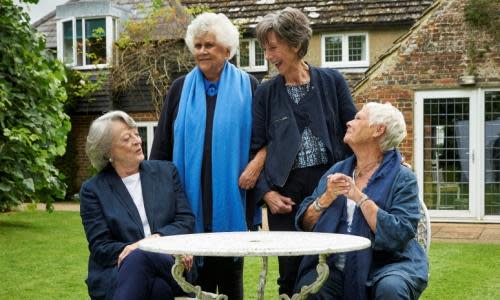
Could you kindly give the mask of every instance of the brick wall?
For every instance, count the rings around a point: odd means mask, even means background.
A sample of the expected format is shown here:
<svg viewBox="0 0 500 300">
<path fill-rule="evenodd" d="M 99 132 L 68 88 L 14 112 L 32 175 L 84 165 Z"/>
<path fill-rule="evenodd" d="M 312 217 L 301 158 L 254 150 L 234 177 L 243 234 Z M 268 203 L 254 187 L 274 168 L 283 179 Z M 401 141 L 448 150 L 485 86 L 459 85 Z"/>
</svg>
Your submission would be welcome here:
<svg viewBox="0 0 500 300">
<path fill-rule="evenodd" d="M 91 173 L 91 165 L 85 153 L 85 142 L 91 122 L 101 115 L 74 115 L 76 116 L 71 116 L 72 128 L 71 138 L 75 140 L 75 158 L 78 166 L 76 178 L 76 185 L 80 186 L 84 181 L 90 177 Z M 136 113 L 128 113 L 136 122 L 143 121 L 158 121 L 155 112 L 134 112 Z"/>
<path fill-rule="evenodd" d="M 467 48 L 471 39 L 483 55 L 475 61 L 476 71 L 476 86 L 500 86 L 500 63 L 499 46 L 488 33 L 470 29 L 465 22 L 463 10 L 465 3 L 461 0 L 440 0 L 440 4 L 426 14 L 412 29 L 408 35 L 400 40 L 387 55 L 383 60 L 367 71 L 364 81 L 354 88 L 353 96 L 359 108 L 363 103 L 370 101 L 389 102 L 398 107 L 403 113 L 407 123 L 408 135 L 400 148 L 408 161 L 412 161 L 414 152 L 414 95 L 416 90 L 457 89 L 467 88 L 460 85 L 460 77 L 468 74 L 468 66 L 471 62 Z"/>
</svg>

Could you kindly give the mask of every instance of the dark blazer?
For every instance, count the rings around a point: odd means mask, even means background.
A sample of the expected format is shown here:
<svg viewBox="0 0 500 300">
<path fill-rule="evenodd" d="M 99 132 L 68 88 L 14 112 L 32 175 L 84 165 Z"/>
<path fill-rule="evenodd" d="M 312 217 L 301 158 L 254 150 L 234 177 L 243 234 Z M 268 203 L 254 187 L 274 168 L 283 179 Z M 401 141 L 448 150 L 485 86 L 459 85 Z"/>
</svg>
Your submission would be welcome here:
<svg viewBox="0 0 500 300">
<path fill-rule="evenodd" d="M 145 237 L 141 220 L 137 209 L 123 182 L 112 166 L 108 164 L 101 172 L 84 183 L 80 192 L 80 212 L 89 247 L 90 255 L 88 265 L 88 277 L 86 281 L 90 296 L 94 299 L 110 299 L 114 293 L 117 270 L 117 258 L 125 246 L 132 244 Z M 191 233 L 194 227 L 194 217 L 179 180 L 176 168 L 172 163 L 164 161 L 143 161 L 140 165 L 140 176 L 146 214 L 148 219 L 152 234 L 171 235 Z"/>
<path fill-rule="evenodd" d="M 263 147 L 267 147 L 267 154 L 264 169 L 260 176 L 255 189 L 255 200 L 259 201 L 265 193 L 277 187 L 283 187 L 285 184 L 301 145 L 301 134 L 298 124 L 297 115 L 301 117 L 300 122 L 310 128 L 315 136 L 320 137 L 327 149 L 329 163 L 333 164 L 344 159 L 353 152 L 343 142 L 347 122 L 353 119 L 357 111 L 352 100 L 348 86 L 342 75 L 334 69 L 313 67 L 309 65 L 311 89 L 298 104 L 294 104 L 287 92 L 283 76 L 279 75 L 268 81 L 260 84 L 255 92 L 254 101 L 252 138 L 251 149 L 254 153 Z"/>
</svg>

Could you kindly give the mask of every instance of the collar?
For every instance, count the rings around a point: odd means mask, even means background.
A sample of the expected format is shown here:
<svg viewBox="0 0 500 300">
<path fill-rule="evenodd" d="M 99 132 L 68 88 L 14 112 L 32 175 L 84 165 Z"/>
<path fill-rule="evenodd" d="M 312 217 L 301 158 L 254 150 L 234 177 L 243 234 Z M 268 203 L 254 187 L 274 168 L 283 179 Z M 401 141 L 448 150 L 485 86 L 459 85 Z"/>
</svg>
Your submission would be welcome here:
<svg viewBox="0 0 500 300">
<path fill-rule="evenodd" d="M 205 78 L 203 78 L 204 82 L 205 91 L 208 96 L 213 96 L 217 95 L 219 86 L 220 80 L 216 82 L 211 82 Z"/>
</svg>

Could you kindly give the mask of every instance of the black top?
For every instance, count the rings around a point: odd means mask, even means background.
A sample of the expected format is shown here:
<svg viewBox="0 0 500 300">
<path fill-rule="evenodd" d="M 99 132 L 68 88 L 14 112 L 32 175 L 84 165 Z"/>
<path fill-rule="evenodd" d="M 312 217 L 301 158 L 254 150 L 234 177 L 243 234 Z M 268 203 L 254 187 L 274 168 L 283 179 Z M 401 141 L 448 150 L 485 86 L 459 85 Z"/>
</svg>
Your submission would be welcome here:
<svg viewBox="0 0 500 300">
<path fill-rule="evenodd" d="M 210 158 L 212 157 L 212 139 L 213 119 L 216 105 L 217 95 L 211 96 L 206 95 L 206 124 L 204 140 L 204 146 L 201 175 L 201 179 L 203 216 L 205 232 L 211 232 L 212 209 L 212 162 Z"/>
</svg>

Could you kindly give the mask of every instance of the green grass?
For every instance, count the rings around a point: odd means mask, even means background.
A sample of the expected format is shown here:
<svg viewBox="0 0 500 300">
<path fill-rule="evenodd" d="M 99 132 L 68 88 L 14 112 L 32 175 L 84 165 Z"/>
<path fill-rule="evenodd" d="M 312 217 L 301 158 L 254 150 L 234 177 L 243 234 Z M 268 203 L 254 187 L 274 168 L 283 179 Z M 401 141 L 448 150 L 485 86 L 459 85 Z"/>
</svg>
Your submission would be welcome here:
<svg viewBox="0 0 500 300">
<path fill-rule="evenodd" d="M 19 213 L 0 214 L 0 274 L 2 274 L 0 293 L 0 299 L 84 299 L 88 298 L 84 281 L 87 272 L 86 263 L 88 253 L 87 246 L 79 214 L 75 212 L 55 212 L 51 214 L 44 212 L 25 212 Z"/>
<path fill-rule="evenodd" d="M 44 212 L 23 212 L 19 213 L 0 214 L 0 283 L 0 299 L 88 299 L 85 282 L 87 258 L 88 254 L 86 242 L 78 213 L 74 212 L 55 212 L 51 214 Z M 420 299 L 500 299 L 500 245 L 484 244 L 458 244 L 433 242 L 430 254 L 431 265 L 429 286 Z M 245 258 L 245 299 L 256 299 L 256 289 L 262 260 L 258 258 Z M 266 290 L 266 299 L 277 299 L 277 262 L 276 258 L 270 258 Z"/>
<path fill-rule="evenodd" d="M 429 285 L 422 295 L 421 299 L 466 299 L 470 300 L 477 299 L 500 299 L 500 244 L 460 244 L 431 242 L 430 259 L 430 276 Z"/>
</svg>

